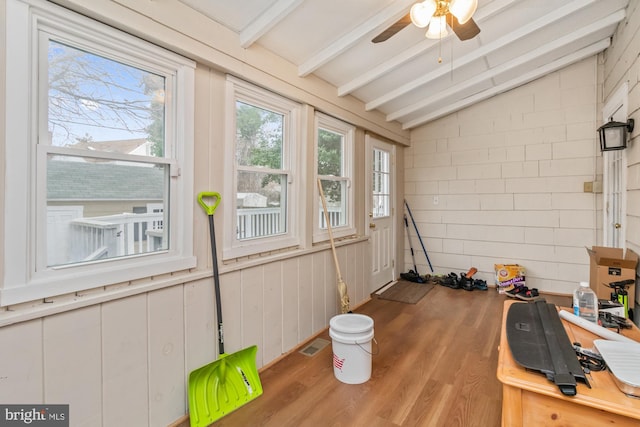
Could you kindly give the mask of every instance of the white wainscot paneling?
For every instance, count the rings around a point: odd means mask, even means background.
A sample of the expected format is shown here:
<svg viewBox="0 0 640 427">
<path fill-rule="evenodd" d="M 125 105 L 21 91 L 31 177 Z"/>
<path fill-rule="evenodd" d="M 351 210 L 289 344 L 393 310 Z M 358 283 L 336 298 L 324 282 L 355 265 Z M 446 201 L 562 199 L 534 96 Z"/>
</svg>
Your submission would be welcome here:
<svg viewBox="0 0 640 427">
<path fill-rule="evenodd" d="M 103 426 L 144 426 L 149 425 L 148 368 L 148 357 L 147 294 L 136 296 L 118 300 L 104 304 L 102 309 L 103 373 L 103 388 L 104 392 L 103 405 Z"/>
<path fill-rule="evenodd" d="M 263 344 L 263 359 L 265 363 L 281 356 L 283 352 L 282 344 L 283 342 L 283 308 L 282 263 L 277 263 L 265 264 L 264 269 L 264 314 L 263 331 L 264 335 Z M 288 296 L 284 298 L 288 300 Z"/>
<path fill-rule="evenodd" d="M 299 342 L 312 335 L 313 331 L 313 318 L 314 308 L 313 285 L 314 281 L 313 276 L 313 261 L 316 254 L 309 255 L 299 258 L 299 269 L 297 281 L 299 296 L 298 317 L 299 315 L 299 331 L 298 340 Z"/>
<path fill-rule="evenodd" d="M 312 288 L 312 333 L 316 333 L 326 325 L 326 289 L 328 280 L 327 276 L 332 277 L 335 281 L 335 270 L 329 271 L 330 265 L 327 264 L 330 256 L 328 252 L 324 251 L 313 254 L 312 271 L 312 276 L 310 280 Z"/>
<path fill-rule="evenodd" d="M 215 316 L 215 300 L 213 284 L 213 280 L 209 278 L 190 283 L 184 287 L 185 297 L 185 330 L 187 347 L 186 352 L 186 363 L 187 371 L 190 372 L 216 359 L 217 355 L 217 322 Z"/>
<path fill-rule="evenodd" d="M 0 380 L 0 402 L 7 404 L 43 403 L 43 385 L 42 378 L 43 370 L 42 349 L 43 345 L 41 319 L 0 328 Z"/>
<path fill-rule="evenodd" d="M 282 309 L 282 349 L 285 351 L 295 347 L 299 342 L 299 336 L 298 309 L 301 303 L 299 295 L 299 281 L 300 269 L 298 268 L 300 258 L 290 259 L 283 262 L 282 283 L 283 302 Z"/>
<path fill-rule="evenodd" d="M 238 348 L 227 349 L 227 352 L 235 352 L 253 345 L 257 345 L 258 349 L 256 360 L 258 369 L 270 360 L 264 358 L 264 335 L 263 331 L 264 309 L 265 300 L 264 295 L 264 285 L 265 281 L 264 270 L 264 266 L 259 266 L 242 271 L 241 277 L 242 299 L 241 315 L 242 335 L 242 345 Z"/>
<path fill-rule="evenodd" d="M 101 319 L 101 308 L 97 305 L 44 318 L 43 322 L 44 340 L 44 368 L 45 402 L 54 403 L 69 404 L 69 416 L 75 426 L 96 426 L 101 425 L 102 414 Z"/>
<path fill-rule="evenodd" d="M 184 317 L 183 290 L 181 285 L 149 293 L 148 298 L 149 342 L 149 422 L 150 426 L 162 426 L 170 424 L 185 413 L 187 404 L 186 395 L 184 344 Z"/>
</svg>

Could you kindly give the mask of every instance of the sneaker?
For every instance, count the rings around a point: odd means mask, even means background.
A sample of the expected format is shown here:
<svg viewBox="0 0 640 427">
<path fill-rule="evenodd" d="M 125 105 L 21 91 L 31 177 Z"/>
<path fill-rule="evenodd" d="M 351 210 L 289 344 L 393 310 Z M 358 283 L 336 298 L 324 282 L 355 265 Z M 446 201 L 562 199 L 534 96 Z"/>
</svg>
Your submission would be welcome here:
<svg viewBox="0 0 640 427">
<path fill-rule="evenodd" d="M 400 274 L 400 278 L 406 281 L 408 281 L 418 283 L 425 283 L 425 281 L 418 273 L 413 270 L 409 270 L 409 272 Z"/>
<path fill-rule="evenodd" d="M 442 284 L 447 287 L 453 288 L 454 289 L 459 289 L 460 287 L 460 283 L 457 274 L 453 272 L 452 272 L 447 276 L 445 277 Z"/>
<path fill-rule="evenodd" d="M 508 296 L 508 297 L 515 298 L 517 294 L 521 292 L 524 289 L 526 289 L 526 286 L 520 284 L 516 284 L 511 288 L 510 289 L 505 291 L 504 294 Z"/>
<path fill-rule="evenodd" d="M 474 279 L 473 282 L 473 287 L 474 289 L 483 290 L 488 290 L 488 288 L 487 284 L 485 280 L 478 279 Z"/>
<path fill-rule="evenodd" d="M 527 301 L 533 300 L 539 297 L 539 293 L 537 289 L 535 288 L 530 289 L 526 287 L 524 287 L 520 292 L 515 295 L 516 298 Z"/>
<path fill-rule="evenodd" d="M 459 283 L 461 288 L 467 291 L 473 291 L 474 289 L 473 283 L 474 281 L 473 279 L 468 277 L 465 275 L 461 274 L 460 277 Z"/>
</svg>

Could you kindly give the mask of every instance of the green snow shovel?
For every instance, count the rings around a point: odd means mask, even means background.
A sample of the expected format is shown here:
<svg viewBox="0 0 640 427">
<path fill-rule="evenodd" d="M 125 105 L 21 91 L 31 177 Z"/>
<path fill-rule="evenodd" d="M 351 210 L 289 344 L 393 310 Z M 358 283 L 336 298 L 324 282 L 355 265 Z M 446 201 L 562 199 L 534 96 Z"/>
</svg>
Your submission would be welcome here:
<svg viewBox="0 0 640 427">
<path fill-rule="evenodd" d="M 200 192 L 197 197 L 199 203 L 208 215 L 212 256 L 218 330 L 219 359 L 191 372 L 189 376 L 189 399 L 190 421 L 191 427 L 205 427 L 245 404 L 261 395 L 263 391 L 255 362 L 257 349 L 255 345 L 231 354 L 226 354 L 224 350 L 224 339 L 219 277 L 213 215 L 221 199 L 220 194 L 215 192 Z M 213 200 L 213 204 L 206 204 L 205 199 Z"/>
</svg>

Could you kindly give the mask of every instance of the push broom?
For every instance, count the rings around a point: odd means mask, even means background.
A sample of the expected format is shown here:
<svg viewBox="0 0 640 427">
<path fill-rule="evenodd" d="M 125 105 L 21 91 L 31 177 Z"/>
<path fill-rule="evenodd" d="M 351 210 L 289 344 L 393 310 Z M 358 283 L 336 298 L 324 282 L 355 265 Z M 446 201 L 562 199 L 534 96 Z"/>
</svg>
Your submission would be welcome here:
<svg viewBox="0 0 640 427">
<path fill-rule="evenodd" d="M 323 190 L 320 178 L 317 179 L 317 184 L 323 208 L 324 216 L 328 232 L 338 280 L 337 286 L 341 305 L 341 312 L 342 314 L 350 312 L 350 305 L 347 286 L 342 277 L 338 260 L 334 241 L 332 233 L 332 229 L 327 209 L 325 196 Z"/>
</svg>

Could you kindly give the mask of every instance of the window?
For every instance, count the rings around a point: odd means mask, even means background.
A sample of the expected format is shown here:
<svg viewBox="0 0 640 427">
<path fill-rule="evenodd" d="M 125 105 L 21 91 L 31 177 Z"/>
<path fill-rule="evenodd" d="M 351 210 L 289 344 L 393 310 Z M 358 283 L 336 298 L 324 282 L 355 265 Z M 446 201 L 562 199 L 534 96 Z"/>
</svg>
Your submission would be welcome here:
<svg viewBox="0 0 640 427">
<path fill-rule="evenodd" d="M 372 181 L 373 192 L 372 211 L 372 218 L 378 218 L 387 217 L 391 215 L 390 173 L 390 153 L 384 150 L 378 148 L 374 148 L 373 153 L 372 174 L 373 172 Z"/>
<path fill-rule="evenodd" d="M 229 94 L 227 109 L 231 115 L 227 140 L 234 142 L 232 150 L 228 150 L 226 164 L 230 166 L 225 192 L 230 203 L 225 203 L 225 217 L 235 219 L 234 227 L 225 236 L 224 258 L 235 258 L 299 245 L 299 219 L 300 215 L 297 176 L 297 166 L 298 160 L 296 148 L 300 144 L 300 105 L 229 76 L 227 81 Z"/>
<path fill-rule="evenodd" d="M 7 5 L 7 33 L 12 42 L 7 48 L 7 81 L 13 82 L 7 90 L 7 132 L 6 136 L 7 186 L 5 209 L 5 279 L 0 304 L 4 305 L 107 285 L 192 267 L 195 263 L 192 254 L 191 202 L 193 125 L 192 118 L 194 67 L 192 62 L 165 50 L 46 2 L 8 0 Z"/>
<path fill-rule="evenodd" d="M 320 113 L 316 113 L 315 124 L 316 133 L 315 154 L 317 168 L 316 177 L 320 179 L 327 206 L 327 211 L 333 234 L 336 238 L 355 234 L 354 215 L 354 201 L 352 181 L 354 127 L 338 120 Z M 314 242 L 328 239 L 327 226 L 322 206 L 316 184 L 315 191 L 319 196 L 315 198 L 314 211 Z"/>
</svg>

